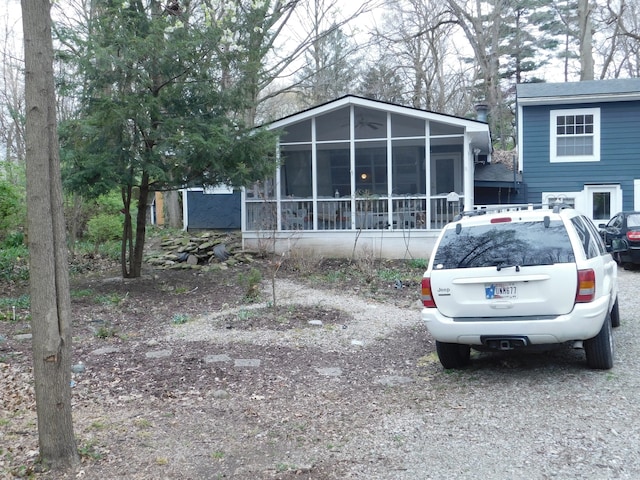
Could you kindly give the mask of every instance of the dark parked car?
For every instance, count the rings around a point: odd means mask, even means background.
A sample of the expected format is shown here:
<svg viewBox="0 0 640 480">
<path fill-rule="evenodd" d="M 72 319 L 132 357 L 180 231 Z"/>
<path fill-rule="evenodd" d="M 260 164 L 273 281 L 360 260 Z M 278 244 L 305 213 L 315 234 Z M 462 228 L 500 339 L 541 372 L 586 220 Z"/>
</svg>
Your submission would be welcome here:
<svg viewBox="0 0 640 480">
<path fill-rule="evenodd" d="M 607 249 L 612 255 L 618 264 L 622 265 L 626 270 L 634 267 L 640 265 L 640 211 L 625 211 L 617 214 L 606 224 L 599 225 L 601 235 Z"/>
</svg>

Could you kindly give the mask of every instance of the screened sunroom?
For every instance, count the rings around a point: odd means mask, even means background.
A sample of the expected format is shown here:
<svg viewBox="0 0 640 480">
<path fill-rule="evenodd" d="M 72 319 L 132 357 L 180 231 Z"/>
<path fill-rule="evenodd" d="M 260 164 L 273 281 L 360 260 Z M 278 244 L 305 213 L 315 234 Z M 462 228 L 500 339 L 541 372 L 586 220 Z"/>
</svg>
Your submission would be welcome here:
<svg viewBox="0 0 640 480">
<path fill-rule="evenodd" d="M 436 231 L 462 210 L 473 207 L 473 159 L 490 153 L 490 141 L 487 123 L 409 108 L 352 96 L 348 96 L 275 122 L 269 126 L 282 131 L 278 147 L 280 166 L 275 176 L 245 189 L 243 201 L 243 232 L 246 237 L 263 232 L 294 232 L 301 238 L 307 232 L 339 233 L 384 231 L 405 233 Z"/>
</svg>

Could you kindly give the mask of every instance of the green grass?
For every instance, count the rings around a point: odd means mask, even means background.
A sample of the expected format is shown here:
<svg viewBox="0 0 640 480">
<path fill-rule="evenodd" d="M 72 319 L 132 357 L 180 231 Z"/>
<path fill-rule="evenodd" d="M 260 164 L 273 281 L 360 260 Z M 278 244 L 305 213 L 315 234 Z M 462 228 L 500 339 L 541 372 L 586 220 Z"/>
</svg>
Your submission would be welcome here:
<svg viewBox="0 0 640 480">
<path fill-rule="evenodd" d="M 399 279 L 403 278 L 403 273 L 397 270 L 391 269 L 382 269 L 377 271 L 377 276 L 381 279 L 385 281 L 396 281 L 394 280 Z"/>
<path fill-rule="evenodd" d="M 107 295 L 99 295 L 95 296 L 97 303 L 104 305 L 111 305 L 116 306 L 120 304 L 127 296 L 117 293 L 112 293 Z"/>
<path fill-rule="evenodd" d="M 84 289 L 80 290 L 73 290 L 69 293 L 72 299 L 78 299 L 83 298 L 90 297 L 94 295 L 94 292 L 90 289 Z"/>
<path fill-rule="evenodd" d="M 428 259 L 423 259 L 419 258 L 421 259 L 410 259 L 408 262 L 408 266 L 412 269 L 419 269 L 425 271 L 428 265 Z"/>
<path fill-rule="evenodd" d="M 15 307 L 21 309 L 26 309 L 30 308 L 30 296 L 26 294 L 16 298 L 8 297 L 0 298 L 0 309 L 10 308 Z"/>
<path fill-rule="evenodd" d="M 30 307 L 30 295 L 23 295 L 19 297 L 8 297 L 0 298 L 0 321 L 16 322 L 30 317 L 28 311 Z"/>
</svg>

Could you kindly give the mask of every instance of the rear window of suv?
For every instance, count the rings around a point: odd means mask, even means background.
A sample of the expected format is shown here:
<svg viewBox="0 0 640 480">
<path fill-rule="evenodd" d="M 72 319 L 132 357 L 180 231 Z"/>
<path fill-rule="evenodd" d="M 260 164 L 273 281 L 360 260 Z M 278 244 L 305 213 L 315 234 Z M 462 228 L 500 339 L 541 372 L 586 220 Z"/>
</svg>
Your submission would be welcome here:
<svg viewBox="0 0 640 480">
<path fill-rule="evenodd" d="M 496 266 L 522 266 L 549 265 L 557 263 L 574 263 L 575 259 L 569 237 L 562 220 L 552 220 L 545 227 L 545 222 L 541 221 L 513 222 L 467 226 L 460 224 L 462 228 L 451 228 L 446 230 L 435 255 L 433 269 L 443 269 L 470 268 Z"/>
</svg>

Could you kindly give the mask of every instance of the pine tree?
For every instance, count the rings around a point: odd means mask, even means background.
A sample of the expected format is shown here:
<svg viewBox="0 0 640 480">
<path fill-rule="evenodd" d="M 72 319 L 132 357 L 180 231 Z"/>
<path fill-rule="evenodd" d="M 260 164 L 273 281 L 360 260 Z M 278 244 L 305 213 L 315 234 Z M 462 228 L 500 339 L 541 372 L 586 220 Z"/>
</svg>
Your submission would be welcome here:
<svg viewBox="0 0 640 480">
<path fill-rule="evenodd" d="M 125 3 L 111 0 L 98 5 L 90 36 L 67 38 L 67 44 L 74 44 L 81 55 L 73 57 L 83 86 L 78 118 L 66 123 L 62 130 L 65 182 L 73 190 L 93 197 L 116 188 L 120 189 L 123 201 L 124 226 L 121 256 L 123 277 L 140 276 L 146 225 L 146 211 L 151 193 L 194 185 L 226 185 L 241 186 L 272 173 L 275 166 L 275 142 L 273 133 L 253 129 L 247 118 L 255 107 L 253 93 L 255 66 L 246 64 L 251 46 L 236 39 L 225 23 L 230 20 L 212 13 L 196 16 L 185 10 L 167 11 L 164 5 L 156 0 L 150 1 L 148 10 L 140 0 Z"/>
</svg>

